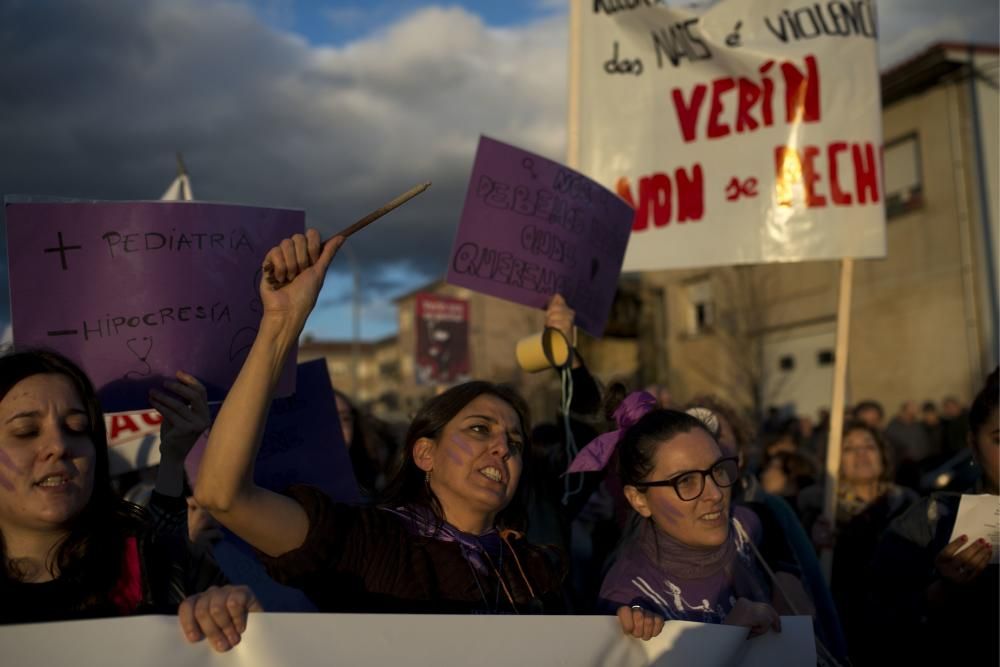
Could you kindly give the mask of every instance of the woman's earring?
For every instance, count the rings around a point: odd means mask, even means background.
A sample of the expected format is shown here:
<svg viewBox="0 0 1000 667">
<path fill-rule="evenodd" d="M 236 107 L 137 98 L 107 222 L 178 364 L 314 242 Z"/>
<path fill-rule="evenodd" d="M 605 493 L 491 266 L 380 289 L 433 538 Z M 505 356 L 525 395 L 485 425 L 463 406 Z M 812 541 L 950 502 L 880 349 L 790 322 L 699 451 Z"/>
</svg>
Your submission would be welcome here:
<svg viewBox="0 0 1000 667">
<path fill-rule="evenodd" d="M 426 471 L 425 474 L 425 483 L 428 484 L 430 483 L 430 471 Z"/>
</svg>

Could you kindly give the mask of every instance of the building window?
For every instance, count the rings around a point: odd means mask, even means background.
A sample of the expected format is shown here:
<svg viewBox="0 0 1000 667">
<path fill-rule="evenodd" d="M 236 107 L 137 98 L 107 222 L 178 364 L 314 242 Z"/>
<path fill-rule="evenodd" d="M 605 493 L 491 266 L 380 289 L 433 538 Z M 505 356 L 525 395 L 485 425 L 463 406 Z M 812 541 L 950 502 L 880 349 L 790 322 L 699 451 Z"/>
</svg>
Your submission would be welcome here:
<svg viewBox="0 0 1000 667">
<path fill-rule="evenodd" d="M 790 355 L 785 355 L 779 358 L 779 369 L 782 371 L 790 371 L 794 370 L 795 366 L 795 360 L 794 356 Z"/>
<path fill-rule="evenodd" d="M 828 366 L 833 365 L 835 359 L 834 350 L 822 350 L 817 353 L 817 364 L 822 367 L 823 366 Z"/>
<path fill-rule="evenodd" d="M 924 206 L 924 196 L 922 185 L 920 151 L 918 135 L 913 133 L 886 143 L 884 150 L 884 183 L 886 210 L 887 217 L 891 218 L 908 213 Z"/>
<path fill-rule="evenodd" d="M 715 305 L 712 292 L 712 287 L 710 279 L 705 279 L 689 285 L 685 289 L 688 305 L 688 313 L 687 317 L 688 333 L 693 336 L 701 334 L 710 333 L 715 323 Z"/>
</svg>

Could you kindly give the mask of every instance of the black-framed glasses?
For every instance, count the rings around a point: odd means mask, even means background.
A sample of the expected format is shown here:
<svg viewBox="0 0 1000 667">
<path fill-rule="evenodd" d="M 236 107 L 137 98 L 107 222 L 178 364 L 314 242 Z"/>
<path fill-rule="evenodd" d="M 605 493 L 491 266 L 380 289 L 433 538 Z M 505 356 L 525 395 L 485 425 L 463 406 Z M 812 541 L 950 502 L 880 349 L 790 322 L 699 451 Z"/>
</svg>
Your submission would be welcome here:
<svg viewBox="0 0 1000 667">
<path fill-rule="evenodd" d="M 721 488 L 726 488 L 735 484 L 739 477 L 738 457 L 726 457 L 719 460 L 708 469 L 687 471 L 681 473 L 667 480 L 654 481 L 637 483 L 636 487 L 642 489 L 652 487 L 673 487 L 681 501 L 692 501 L 700 497 L 704 490 L 706 477 L 711 476 L 715 484 Z"/>
</svg>

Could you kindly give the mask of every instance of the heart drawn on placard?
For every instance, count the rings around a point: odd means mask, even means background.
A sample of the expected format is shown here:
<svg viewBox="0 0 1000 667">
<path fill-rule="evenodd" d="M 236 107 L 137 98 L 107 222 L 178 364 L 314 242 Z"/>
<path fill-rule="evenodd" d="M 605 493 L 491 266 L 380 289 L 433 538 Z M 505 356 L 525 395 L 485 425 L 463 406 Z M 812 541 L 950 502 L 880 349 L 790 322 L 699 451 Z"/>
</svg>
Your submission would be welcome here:
<svg viewBox="0 0 1000 667">
<path fill-rule="evenodd" d="M 143 345 L 133 344 L 133 342 L 141 339 L 136 338 L 131 338 L 126 341 L 126 345 L 135 356 L 141 361 L 145 362 L 149 355 L 153 344 L 152 337 L 142 337 L 141 340 L 146 342 L 143 351 Z"/>
</svg>

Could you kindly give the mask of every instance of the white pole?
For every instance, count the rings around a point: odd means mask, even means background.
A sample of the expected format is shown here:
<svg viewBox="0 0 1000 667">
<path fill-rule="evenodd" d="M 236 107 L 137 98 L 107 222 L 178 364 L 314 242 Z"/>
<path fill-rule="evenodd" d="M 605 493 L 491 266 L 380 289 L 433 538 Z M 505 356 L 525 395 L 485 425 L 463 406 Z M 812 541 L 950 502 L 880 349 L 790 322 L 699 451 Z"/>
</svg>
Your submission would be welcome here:
<svg viewBox="0 0 1000 667">
<path fill-rule="evenodd" d="M 833 529 L 836 524 L 836 505 L 841 453 L 844 409 L 845 405 L 849 339 L 852 280 L 853 272 L 853 258 L 843 258 L 841 266 L 837 321 L 833 390 L 830 420 L 829 436 L 827 448 L 824 491 L 823 517 Z M 830 582 L 832 573 L 833 555 L 833 548 L 823 548 L 821 555 L 821 564 L 825 578 Z"/>
<path fill-rule="evenodd" d="M 582 0 L 570 0 L 568 48 L 569 54 L 567 96 L 567 142 L 566 163 L 570 168 L 579 169 L 580 85 L 581 73 L 580 55 L 581 49 L 580 44 Z"/>
</svg>

